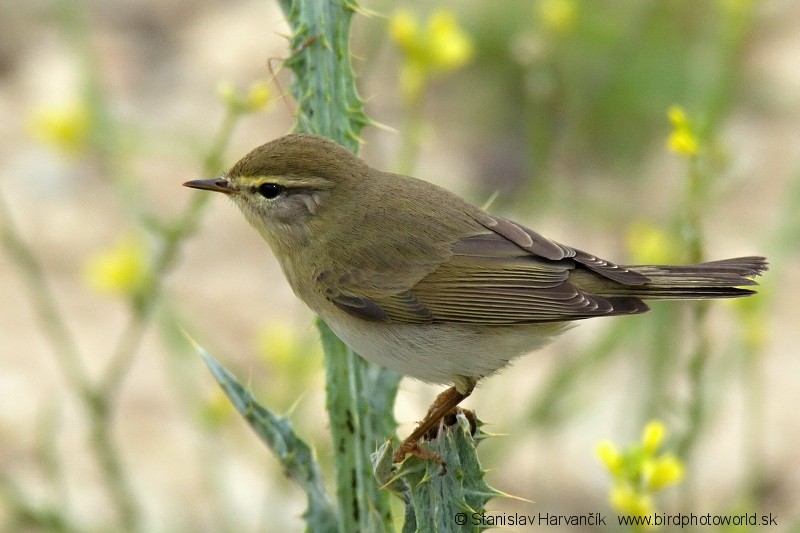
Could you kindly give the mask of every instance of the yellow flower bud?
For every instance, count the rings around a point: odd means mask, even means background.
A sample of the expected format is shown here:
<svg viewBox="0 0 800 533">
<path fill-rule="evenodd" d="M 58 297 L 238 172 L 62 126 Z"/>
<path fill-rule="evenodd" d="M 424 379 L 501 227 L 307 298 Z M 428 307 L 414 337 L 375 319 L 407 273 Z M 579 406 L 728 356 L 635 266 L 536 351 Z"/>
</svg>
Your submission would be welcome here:
<svg viewBox="0 0 800 533">
<path fill-rule="evenodd" d="M 91 126 L 90 112 L 86 105 L 79 103 L 74 103 L 63 106 L 42 107 L 34 110 L 30 115 L 27 126 L 30 133 L 36 140 L 57 150 L 69 156 L 77 156 L 87 148 Z"/>
<path fill-rule="evenodd" d="M 399 10 L 392 15 L 389 22 L 389 35 L 401 48 L 408 49 L 415 40 L 418 30 L 418 24 L 416 19 L 411 12 L 404 10 Z"/>
<path fill-rule="evenodd" d="M 687 127 L 689 125 L 688 118 L 685 111 L 682 107 L 677 105 L 672 105 L 668 110 L 667 114 L 670 121 L 674 128 L 679 129 Z"/>
<path fill-rule="evenodd" d="M 667 115 L 674 128 L 667 141 L 668 149 L 676 153 L 685 157 L 690 157 L 696 155 L 699 151 L 700 142 L 693 131 L 692 126 L 686 113 L 682 107 L 674 105 L 669 108 Z"/>
<path fill-rule="evenodd" d="M 605 440 L 598 443 L 596 447 L 596 453 L 609 472 L 616 477 L 620 474 L 622 466 L 622 456 L 618 449 L 612 442 Z"/>
<path fill-rule="evenodd" d="M 684 465 L 678 458 L 670 454 L 665 454 L 658 458 L 650 460 L 643 472 L 648 488 L 653 491 L 656 491 L 671 485 L 679 483 L 684 478 Z"/>
<path fill-rule="evenodd" d="M 398 45 L 403 54 L 403 64 L 401 68 L 401 91 L 406 101 L 415 101 L 433 75 L 454 70 L 462 66 L 471 58 L 473 50 L 472 44 L 467 35 L 460 29 L 451 11 L 439 10 L 430 17 L 424 30 L 420 30 L 416 18 L 408 11 L 397 11 L 392 15 L 389 25 L 390 36 Z"/>
<path fill-rule="evenodd" d="M 96 292 L 113 295 L 133 295 L 142 290 L 147 280 L 148 273 L 147 264 L 147 251 L 145 245 L 137 237 L 125 236 L 109 249 L 100 252 L 88 258 L 84 266 L 84 276 L 89 286 Z"/>
<path fill-rule="evenodd" d="M 435 66 L 443 70 L 454 70 L 465 64 L 470 58 L 472 54 L 472 44 L 468 38 L 460 29 L 452 12 L 440 10 L 432 15 L 428 25 L 428 33 L 432 59 Z"/>
<path fill-rule="evenodd" d="M 688 157 L 696 155 L 699 151 L 699 144 L 697 138 L 687 129 L 677 129 L 670 134 L 668 141 L 668 148 L 672 151 L 683 156 Z"/>
<path fill-rule="evenodd" d="M 652 420 L 643 429 L 641 438 L 643 447 L 646 454 L 652 455 L 656 452 L 663 442 L 666 435 L 666 428 L 662 421 L 656 420 Z"/>
<path fill-rule="evenodd" d="M 270 95 L 269 84 L 265 81 L 257 81 L 251 85 L 248 91 L 246 99 L 246 104 L 250 111 L 257 111 L 263 109 L 268 102 Z"/>
<path fill-rule="evenodd" d="M 652 514 L 654 508 L 652 499 L 649 495 L 643 494 L 636 490 L 629 483 L 620 483 L 611 488 L 609 499 L 611 506 L 619 512 L 629 515 L 642 516 Z"/>
</svg>

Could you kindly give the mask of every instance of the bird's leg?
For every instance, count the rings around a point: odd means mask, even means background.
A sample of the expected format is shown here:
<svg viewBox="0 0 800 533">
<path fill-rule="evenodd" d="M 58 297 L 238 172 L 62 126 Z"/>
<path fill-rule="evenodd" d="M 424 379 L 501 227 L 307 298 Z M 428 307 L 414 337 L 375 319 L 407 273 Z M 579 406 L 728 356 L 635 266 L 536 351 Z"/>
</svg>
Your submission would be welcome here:
<svg viewBox="0 0 800 533">
<path fill-rule="evenodd" d="M 462 401 L 471 394 L 476 382 L 475 378 L 463 378 L 457 380 L 457 384 L 440 393 L 433 402 L 425 417 L 416 428 L 400 445 L 392 458 L 395 463 L 402 462 L 408 454 L 441 463 L 441 459 L 435 454 L 419 447 L 419 441 Z"/>
</svg>

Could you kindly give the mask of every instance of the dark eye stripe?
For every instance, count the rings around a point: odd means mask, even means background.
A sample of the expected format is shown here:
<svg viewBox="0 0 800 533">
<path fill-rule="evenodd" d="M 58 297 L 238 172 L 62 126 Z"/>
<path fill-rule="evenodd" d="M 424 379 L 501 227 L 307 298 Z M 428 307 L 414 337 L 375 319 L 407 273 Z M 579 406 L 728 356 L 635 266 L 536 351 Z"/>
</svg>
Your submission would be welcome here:
<svg viewBox="0 0 800 533">
<path fill-rule="evenodd" d="M 285 189 L 285 187 L 276 183 L 270 182 L 265 182 L 258 186 L 257 191 L 259 194 L 268 199 L 273 199 L 280 195 Z"/>
</svg>

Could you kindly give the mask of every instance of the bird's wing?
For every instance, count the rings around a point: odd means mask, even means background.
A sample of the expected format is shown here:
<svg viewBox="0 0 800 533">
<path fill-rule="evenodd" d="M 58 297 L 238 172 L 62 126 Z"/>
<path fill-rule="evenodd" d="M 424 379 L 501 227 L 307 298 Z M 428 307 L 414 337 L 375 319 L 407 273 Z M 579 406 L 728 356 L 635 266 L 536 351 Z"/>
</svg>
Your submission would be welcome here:
<svg viewBox="0 0 800 533">
<path fill-rule="evenodd" d="M 604 278 L 627 285 L 640 285 L 651 281 L 646 276 L 584 252 L 561 244 L 546 238 L 530 229 L 500 217 L 485 215 L 480 223 L 497 235 L 502 237 L 534 255 L 545 259 L 556 260 L 570 258 Z M 488 240 L 490 248 L 492 243 L 502 245 L 502 240 L 490 234 Z"/>
<path fill-rule="evenodd" d="M 649 280 L 646 276 L 623 268 L 580 251 L 558 244 L 524 227 L 503 219 L 486 215 L 487 222 L 481 221 L 489 231 L 457 240 L 451 247 L 452 254 L 435 269 L 405 289 L 389 293 L 369 288 L 375 284 L 361 282 L 359 286 L 343 287 L 338 294 L 328 294 L 329 300 L 348 313 L 363 319 L 387 322 L 421 323 L 440 322 L 494 325 L 509 325 L 540 322 L 573 320 L 597 316 L 637 313 L 645 311 L 648 307 L 635 297 L 602 297 L 592 293 L 586 280 L 596 278 L 602 283 L 642 284 Z M 577 269 L 582 271 L 583 282 L 576 284 L 569 278 Z"/>
</svg>

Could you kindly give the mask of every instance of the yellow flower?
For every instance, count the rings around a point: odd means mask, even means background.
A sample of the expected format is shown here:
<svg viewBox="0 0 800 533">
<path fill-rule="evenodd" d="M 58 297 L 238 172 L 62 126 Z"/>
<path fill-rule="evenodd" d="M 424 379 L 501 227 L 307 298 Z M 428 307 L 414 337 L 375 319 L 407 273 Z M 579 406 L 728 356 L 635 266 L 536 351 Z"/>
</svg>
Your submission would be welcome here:
<svg viewBox="0 0 800 533">
<path fill-rule="evenodd" d="M 678 154 L 687 157 L 691 157 L 695 155 L 699 152 L 700 144 L 687 115 L 681 106 L 673 105 L 668 110 L 668 117 L 673 126 L 673 130 L 668 138 L 667 143 L 669 149 Z"/>
<path fill-rule="evenodd" d="M 418 25 L 417 21 L 412 13 L 406 10 L 397 10 L 391 17 L 389 23 L 389 35 L 402 49 L 408 49 L 413 46 L 418 30 Z"/>
<path fill-rule="evenodd" d="M 84 103 L 72 103 L 62 106 L 44 106 L 33 110 L 28 120 L 28 129 L 31 135 L 38 141 L 70 156 L 80 155 L 88 146 L 91 124 L 90 111 Z"/>
<path fill-rule="evenodd" d="M 679 129 L 688 127 L 689 123 L 688 118 L 684 109 L 680 106 L 676 105 L 672 105 L 668 110 L 667 115 L 674 128 Z"/>
<path fill-rule="evenodd" d="M 267 105 L 270 95 L 269 84 L 264 80 L 254 82 L 250 87 L 247 94 L 246 100 L 248 108 L 252 111 L 257 111 L 263 109 Z"/>
<path fill-rule="evenodd" d="M 643 476 L 646 481 L 647 489 L 651 491 L 658 491 L 670 485 L 679 483 L 684 478 L 684 465 L 678 458 L 671 454 L 664 454 L 664 455 L 646 462 L 643 468 Z"/>
<path fill-rule="evenodd" d="M 263 81 L 257 81 L 252 84 L 246 93 L 238 89 L 234 84 L 226 80 L 218 83 L 217 88 L 217 94 L 222 101 L 226 104 L 231 111 L 238 113 L 247 113 L 259 111 L 267 105 L 270 95 L 269 86 L 267 82 Z"/>
<path fill-rule="evenodd" d="M 125 236 L 110 248 L 102 251 L 88 258 L 84 266 L 84 275 L 87 282 L 92 289 L 100 293 L 115 295 L 134 295 L 140 292 L 146 284 L 148 275 L 147 264 L 147 249 L 140 239 L 130 236 Z"/>
<path fill-rule="evenodd" d="M 452 12 L 440 10 L 433 14 L 428 23 L 428 38 L 434 66 L 439 69 L 446 71 L 458 69 L 469 61 L 473 51 L 471 42 L 458 25 L 455 17 Z"/>
<path fill-rule="evenodd" d="M 596 448 L 598 455 L 613 477 L 613 484 L 609 493 L 610 505 L 620 513 L 628 515 L 649 515 L 655 512 L 654 498 L 655 494 L 666 487 L 680 482 L 684 475 L 684 464 L 671 453 L 656 454 L 667 436 L 667 430 L 662 421 L 654 420 L 647 423 L 642 432 L 641 441 L 630 445 L 620 452 L 615 445 L 607 441 L 601 441 Z"/>
<path fill-rule="evenodd" d="M 610 492 L 609 499 L 611 506 L 619 512 L 627 515 L 640 516 L 648 515 L 653 513 L 654 509 L 652 498 L 648 495 L 634 489 L 630 484 L 624 483 L 614 484 Z"/>
<path fill-rule="evenodd" d="M 399 47 L 403 55 L 403 64 L 401 68 L 401 92 L 406 99 L 412 101 L 420 94 L 431 77 L 458 69 L 469 61 L 473 53 L 472 42 L 459 26 L 451 11 L 439 10 L 432 14 L 423 30 L 412 13 L 401 9 L 392 15 L 389 22 L 389 35 Z"/>
<path fill-rule="evenodd" d="M 573 29 L 577 16 L 577 6 L 574 0 L 541 0 L 536 4 L 538 15 L 544 26 L 549 30 L 555 33 L 567 33 Z"/>
<path fill-rule="evenodd" d="M 598 443 L 596 447 L 596 453 L 611 474 L 616 477 L 616 476 L 620 475 L 623 461 L 622 455 L 614 444 L 607 440 L 605 440 Z"/>
<path fill-rule="evenodd" d="M 668 146 L 670 150 L 680 155 L 688 157 L 696 155 L 699 150 L 699 144 L 696 137 L 687 129 L 679 129 L 672 132 L 668 140 Z"/>
<path fill-rule="evenodd" d="M 651 420 L 645 427 L 642 432 L 642 442 L 645 453 L 649 455 L 653 455 L 656 452 L 663 442 L 666 435 L 666 427 L 660 420 Z"/>
</svg>

